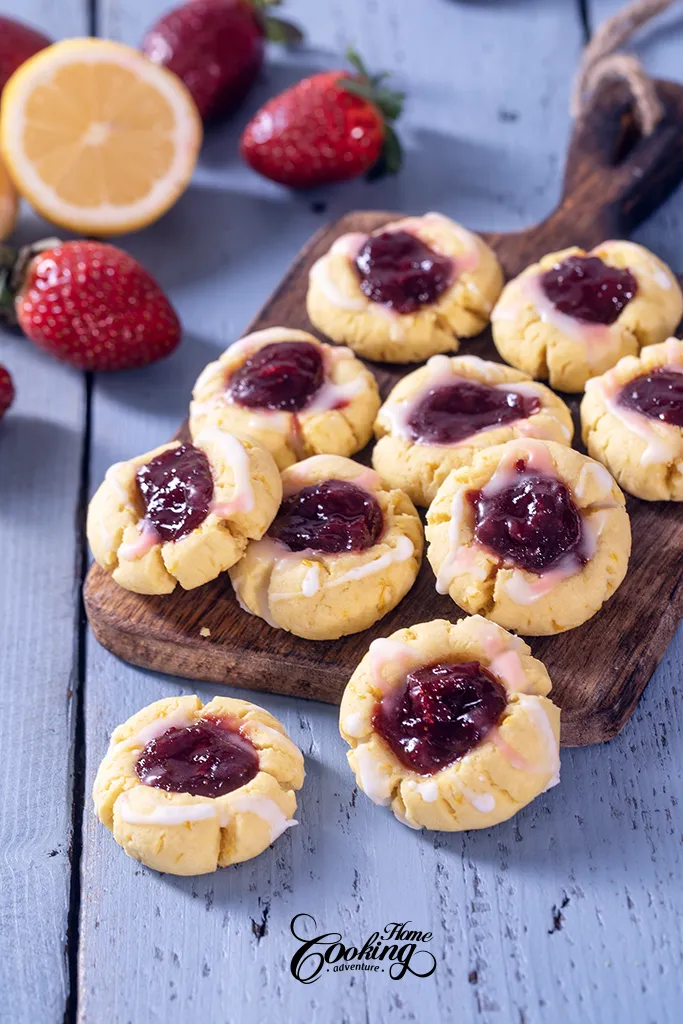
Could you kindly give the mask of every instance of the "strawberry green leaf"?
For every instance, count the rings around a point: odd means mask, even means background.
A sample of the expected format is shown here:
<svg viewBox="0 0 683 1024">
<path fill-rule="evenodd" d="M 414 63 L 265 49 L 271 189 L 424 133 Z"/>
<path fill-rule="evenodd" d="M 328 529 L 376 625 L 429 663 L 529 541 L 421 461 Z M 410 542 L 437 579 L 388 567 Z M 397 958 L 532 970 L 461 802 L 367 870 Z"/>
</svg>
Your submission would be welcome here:
<svg viewBox="0 0 683 1024">
<path fill-rule="evenodd" d="M 347 58 L 357 72 L 357 76 L 348 78 L 342 78 L 339 84 L 345 90 L 373 104 L 380 112 L 386 121 L 394 121 L 399 117 L 402 111 L 405 94 L 394 90 L 383 84 L 388 77 L 388 72 L 382 72 L 370 77 L 363 62 L 355 50 L 349 49 L 347 53 Z"/>
<path fill-rule="evenodd" d="M 370 77 L 361 58 L 355 49 L 348 47 L 346 54 L 347 59 L 355 69 L 362 79 L 370 81 Z"/>
<path fill-rule="evenodd" d="M 395 174 L 399 171 L 402 161 L 402 149 L 399 138 L 393 129 L 389 125 L 385 125 L 385 132 L 383 148 L 379 158 L 375 165 L 369 170 L 366 176 L 368 181 L 374 181 L 389 175 Z"/>
<path fill-rule="evenodd" d="M 269 41 L 287 45 L 295 45 L 301 43 L 304 39 L 304 33 L 295 25 L 282 19 L 268 16 L 265 20 L 265 31 L 266 37 Z"/>
</svg>

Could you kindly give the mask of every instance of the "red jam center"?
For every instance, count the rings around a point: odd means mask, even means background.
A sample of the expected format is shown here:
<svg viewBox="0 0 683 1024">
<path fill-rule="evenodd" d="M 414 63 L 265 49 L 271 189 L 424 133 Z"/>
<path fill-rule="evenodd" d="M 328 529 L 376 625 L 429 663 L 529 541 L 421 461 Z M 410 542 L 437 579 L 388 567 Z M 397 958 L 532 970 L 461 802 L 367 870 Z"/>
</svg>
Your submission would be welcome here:
<svg viewBox="0 0 683 1024">
<path fill-rule="evenodd" d="M 519 393 L 495 388 L 483 383 L 463 378 L 452 384 L 436 387 L 430 390 L 413 409 L 407 422 L 411 437 L 418 442 L 439 445 L 455 444 L 478 432 L 526 418 L 538 412 L 541 404 L 537 396 L 528 397 Z"/>
<path fill-rule="evenodd" d="M 679 427 L 683 427 L 683 373 L 661 367 L 632 380 L 622 388 L 617 397 L 617 404 L 640 413 L 650 418 Z"/>
<path fill-rule="evenodd" d="M 145 519 L 151 523 L 163 542 L 177 541 L 198 527 L 206 518 L 213 498 L 214 484 L 209 462 L 204 452 L 189 443 L 164 452 L 139 469 L 136 477 L 139 491 L 145 510 Z"/>
<path fill-rule="evenodd" d="M 467 496 L 475 511 L 475 537 L 478 542 L 506 561 L 520 568 L 537 573 L 547 570 L 568 555 L 574 555 L 582 565 L 586 560 L 580 552 L 583 536 L 581 516 L 566 485 L 557 478 L 527 473 L 525 461 L 520 459 L 514 466 L 518 479 L 508 486 L 490 495 L 480 491 L 469 492 Z"/>
<path fill-rule="evenodd" d="M 410 769 L 421 774 L 432 774 L 461 758 L 480 743 L 498 722 L 506 706 L 506 695 L 504 689 L 494 676 L 477 661 L 460 663 L 441 663 L 417 669 L 408 675 L 405 688 L 384 698 L 376 707 L 373 718 L 373 726 L 389 745 L 400 761 Z"/>
<path fill-rule="evenodd" d="M 541 275 L 541 285 L 546 295 L 561 313 L 592 324 L 610 325 L 614 323 L 638 290 L 637 280 L 630 270 L 611 267 L 595 256 L 571 256 Z"/>
<path fill-rule="evenodd" d="M 370 300 L 388 306 L 401 314 L 413 313 L 424 305 L 434 303 L 453 281 L 454 271 L 453 261 L 430 248 L 416 236 L 405 231 L 388 231 L 368 238 L 356 257 L 356 266 L 360 279 L 360 288 Z"/>
<path fill-rule="evenodd" d="M 321 349 L 307 341 L 269 344 L 255 352 L 229 379 L 227 390 L 233 401 L 245 407 L 296 412 L 302 410 L 325 381 Z"/>
<path fill-rule="evenodd" d="M 207 718 L 187 727 L 174 727 L 147 744 L 136 762 L 135 770 L 142 783 L 171 792 L 188 793 L 195 796 L 219 797 L 244 785 L 254 778 L 259 769 L 258 755 L 253 745 L 225 720 Z"/>
<path fill-rule="evenodd" d="M 276 518 L 268 531 L 268 535 L 278 540 L 293 551 L 311 550 L 325 553 L 358 552 L 374 546 L 383 530 L 383 517 L 379 504 L 369 492 L 348 481 L 331 479 L 322 483 L 309 486 L 284 501 Z"/>
</svg>

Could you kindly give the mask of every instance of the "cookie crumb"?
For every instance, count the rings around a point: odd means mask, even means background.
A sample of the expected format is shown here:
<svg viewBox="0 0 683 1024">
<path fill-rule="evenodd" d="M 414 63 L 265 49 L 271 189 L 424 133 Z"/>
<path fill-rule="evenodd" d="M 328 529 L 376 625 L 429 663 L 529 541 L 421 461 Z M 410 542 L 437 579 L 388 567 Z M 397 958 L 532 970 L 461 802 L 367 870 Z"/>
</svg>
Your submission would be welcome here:
<svg viewBox="0 0 683 1024">
<path fill-rule="evenodd" d="M 203 626 L 200 630 L 200 635 L 203 637 L 210 637 L 211 633 L 211 630 L 207 627 Z"/>
</svg>

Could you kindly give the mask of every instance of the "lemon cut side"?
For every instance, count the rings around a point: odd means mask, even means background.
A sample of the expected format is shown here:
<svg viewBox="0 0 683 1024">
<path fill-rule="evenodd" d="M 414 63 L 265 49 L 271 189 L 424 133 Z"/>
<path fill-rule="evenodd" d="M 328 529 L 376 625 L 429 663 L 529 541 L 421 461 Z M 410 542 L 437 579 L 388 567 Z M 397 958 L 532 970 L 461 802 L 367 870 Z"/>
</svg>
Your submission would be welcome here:
<svg viewBox="0 0 683 1024">
<path fill-rule="evenodd" d="M 17 70 L 4 88 L 0 113 L 0 147 L 9 173 L 17 188 L 43 216 L 62 227 L 85 235 L 112 235 L 138 229 L 160 218 L 186 189 L 195 166 L 202 137 L 202 123 L 192 97 L 180 79 L 130 47 L 103 39 L 74 39 L 58 43 L 38 53 Z"/>
</svg>

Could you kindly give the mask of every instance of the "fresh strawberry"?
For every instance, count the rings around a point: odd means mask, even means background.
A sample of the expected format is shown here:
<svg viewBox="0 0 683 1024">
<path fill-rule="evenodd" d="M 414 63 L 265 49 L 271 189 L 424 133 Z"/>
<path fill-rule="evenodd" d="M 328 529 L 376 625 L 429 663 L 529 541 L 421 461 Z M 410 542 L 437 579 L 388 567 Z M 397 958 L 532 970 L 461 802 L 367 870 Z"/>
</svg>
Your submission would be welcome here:
<svg viewBox="0 0 683 1024">
<path fill-rule="evenodd" d="M 181 78 L 191 93 L 204 121 L 214 119 L 234 109 L 248 92 L 263 64 L 265 38 L 288 42 L 302 38 L 299 32 L 287 23 L 267 16 L 266 10 L 281 0 L 194 0 L 164 14 L 148 32 L 142 43 L 142 50 L 152 61 L 165 66 Z"/>
<path fill-rule="evenodd" d="M 0 418 L 1 420 L 5 413 L 10 407 L 14 399 L 15 392 L 11 376 L 4 366 L 0 363 Z"/>
<path fill-rule="evenodd" d="M 79 369 L 98 371 L 119 370 L 143 366 L 169 355 L 179 343 L 181 332 L 178 317 L 157 282 L 132 256 L 111 245 L 99 242 L 50 240 L 22 251 L 11 265 L 7 249 L 2 251 L 4 285 L 0 290 L 0 306 L 7 317 L 14 317 L 28 338 L 57 358 Z"/>
<path fill-rule="evenodd" d="M 404 96 L 385 87 L 385 74 L 369 76 L 357 55 L 350 51 L 347 57 L 356 69 L 356 74 L 341 70 L 320 73 L 304 79 L 266 103 L 247 126 L 241 138 L 241 155 L 256 171 L 273 180 L 294 188 L 306 188 L 354 178 L 365 173 L 395 173 L 400 165 L 400 145 L 390 124 L 400 115 Z"/>
<path fill-rule="evenodd" d="M 0 94 L 7 81 L 17 68 L 37 52 L 50 45 L 52 41 L 41 33 L 19 22 L 4 16 L 0 16 Z"/>
</svg>

